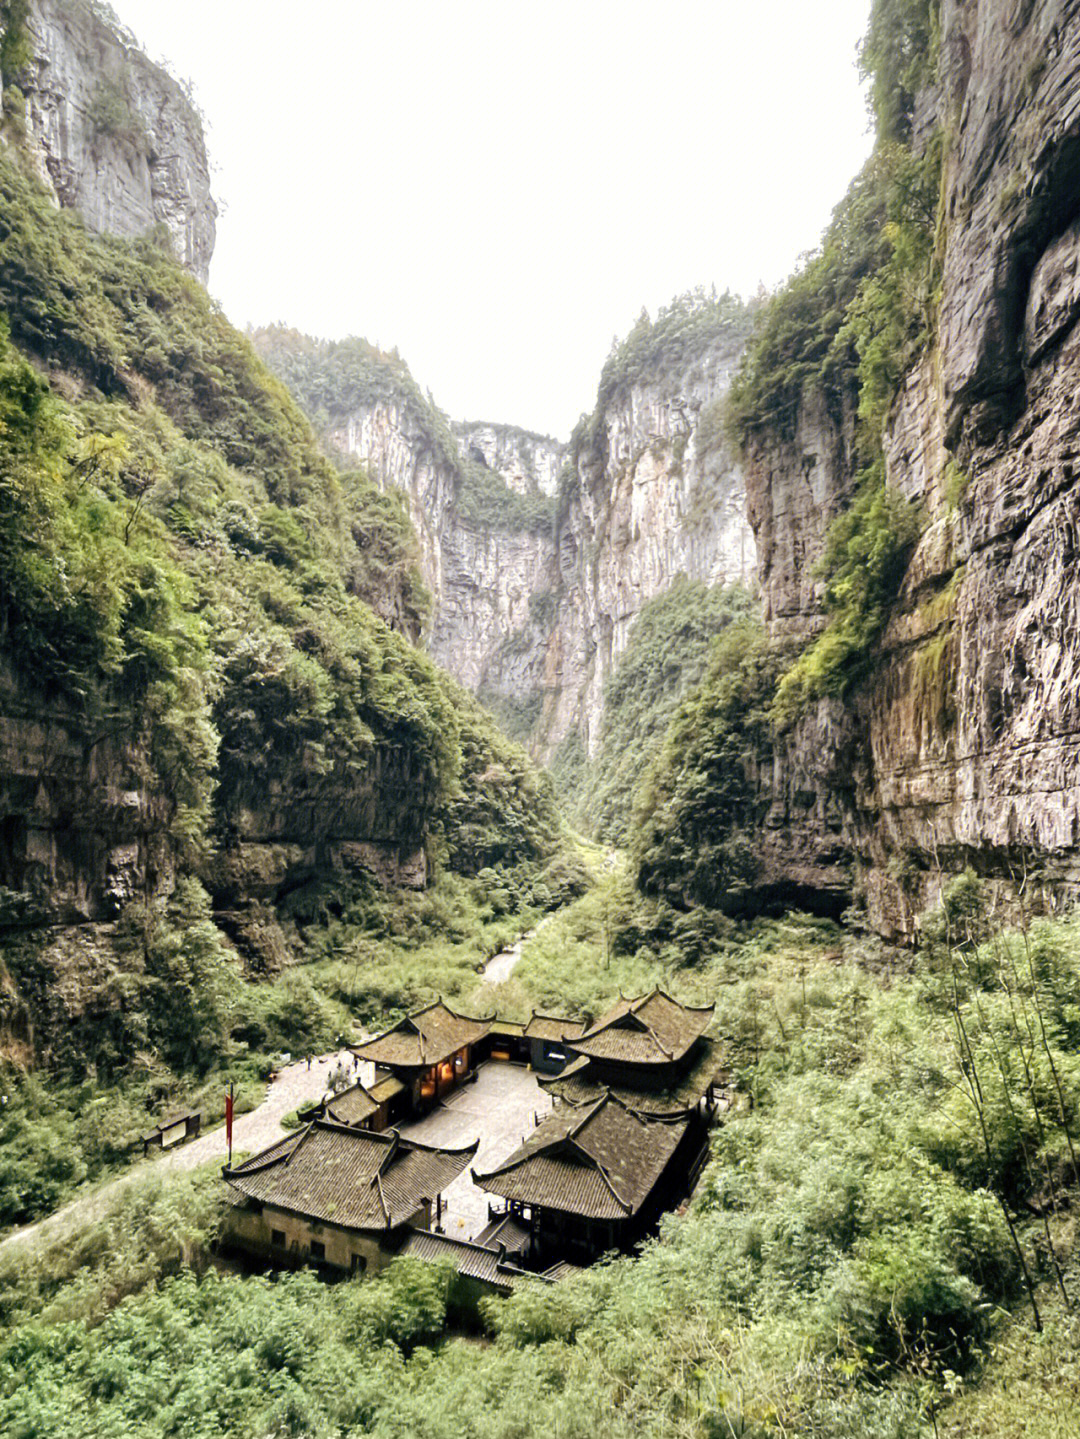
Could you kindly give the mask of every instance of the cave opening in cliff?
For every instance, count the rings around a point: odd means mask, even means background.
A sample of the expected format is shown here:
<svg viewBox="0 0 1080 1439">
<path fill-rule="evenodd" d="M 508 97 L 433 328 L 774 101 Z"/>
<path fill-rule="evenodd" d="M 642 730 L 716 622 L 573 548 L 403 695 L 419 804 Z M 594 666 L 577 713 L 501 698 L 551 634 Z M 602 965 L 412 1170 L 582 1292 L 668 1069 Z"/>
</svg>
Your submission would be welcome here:
<svg viewBox="0 0 1080 1439">
<path fill-rule="evenodd" d="M 839 922 L 852 902 L 852 896 L 846 891 L 818 888 L 793 882 L 780 882 L 758 887 L 744 894 L 730 895 L 724 909 L 734 917 L 745 919 L 764 917 L 775 918 L 796 910 Z"/>
</svg>

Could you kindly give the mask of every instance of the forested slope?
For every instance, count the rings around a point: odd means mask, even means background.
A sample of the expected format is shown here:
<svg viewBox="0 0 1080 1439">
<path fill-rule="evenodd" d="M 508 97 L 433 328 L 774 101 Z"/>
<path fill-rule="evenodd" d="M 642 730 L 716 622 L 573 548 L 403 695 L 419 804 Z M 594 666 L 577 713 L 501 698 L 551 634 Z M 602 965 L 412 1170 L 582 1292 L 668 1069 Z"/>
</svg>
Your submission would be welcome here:
<svg viewBox="0 0 1080 1439">
<path fill-rule="evenodd" d="M 405 511 L 357 469 L 336 470 L 288 393 L 175 257 L 163 226 L 136 240 L 94 234 L 42 187 L 26 149 L 19 115 L 8 107 L 0 156 L 0 1057 L 21 1102 L 7 1109 L 9 1169 L 0 1178 L 0 1222 L 46 1209 L 68 1182 L 124 1154 L 155 1108 L 230 1063 L 254 1079 L 271 1048 L 326 1042 L 344 1020 L 308 990 L 258 986 L 317 950 L 328 920 L 359 913 L 374 937 L 392 927 L 398 888 L 451 887 L 445 913 L 483 956 L 483 927 L 513 907 L 565 841 L 548 784 L 475 701 L 417 647 L 430 607 L 418 570 L 418 543 Z M 27 53 L 11 41 L 18 15 L 8 7 L 2 57 L 9 94 Z M 110 1123 L 72 1118 L 110 1085 Z M 35 1063 L 50 1068 L 50 1100 L 22 1078 Z M 498 915 L 482 898 L 503 886 Z"/>
</svg>

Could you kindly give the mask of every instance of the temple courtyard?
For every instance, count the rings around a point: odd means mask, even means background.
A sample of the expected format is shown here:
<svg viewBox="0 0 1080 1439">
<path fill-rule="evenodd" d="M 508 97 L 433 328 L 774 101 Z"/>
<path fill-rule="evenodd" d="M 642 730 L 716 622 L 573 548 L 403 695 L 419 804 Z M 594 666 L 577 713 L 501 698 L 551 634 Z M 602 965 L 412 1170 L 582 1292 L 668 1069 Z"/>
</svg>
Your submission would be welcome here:
<svg viewBox="0 0 1080 1439">
<path fill-rule="evenodd" d="M 480 1139 L 476 1159 L 447 1187 L 442 1197 L 442 1230 L 453 1239 L 475 1239 L 489 1221 L 489 1207 L 495 1198 L 478 1187 L 471 1178 L 472 1167 L 484 1173 L 508 1158 L 534 1130 L 538 1122 L 552 1113 L 552 1099 L 539 1085 L 534 1072 L 518 1065 L 489 1061 L 479 1067 L 475 1081 L 456 1089 L 425 1118 L 398 1126 L 402 1136 L 438 1147 L 459 1148 Z"/>
</svg>

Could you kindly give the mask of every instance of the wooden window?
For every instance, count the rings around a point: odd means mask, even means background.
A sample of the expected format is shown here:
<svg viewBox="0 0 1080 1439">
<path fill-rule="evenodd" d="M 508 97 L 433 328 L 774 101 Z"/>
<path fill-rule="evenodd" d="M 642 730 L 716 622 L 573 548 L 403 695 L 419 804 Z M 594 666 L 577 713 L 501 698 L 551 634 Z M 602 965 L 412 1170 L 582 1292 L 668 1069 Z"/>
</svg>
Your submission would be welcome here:
<svg viewBox="0 0 1080 1439">
<path fill-rule="evenodd" d="M 275 1247 L 285 1247 L 286 1237 L 284 1231 L 276 1229 L 271 1229 L 271 1244 Z"/>
<path fill-rule="evenodd" d="M 325 1244 L 321 1241 L 312 1240 L 310 1247 L 310 1253 L 312 1258 L 320 1261 L 325 1260 Z"/>
<path fill-rule="evenodd" d="M 365 1271 L 367 1266 L 367 1259 L 362 1253 L 352 1253 L 351 1266 L 353 1273 L 361 1273 Z"/>
</svg>

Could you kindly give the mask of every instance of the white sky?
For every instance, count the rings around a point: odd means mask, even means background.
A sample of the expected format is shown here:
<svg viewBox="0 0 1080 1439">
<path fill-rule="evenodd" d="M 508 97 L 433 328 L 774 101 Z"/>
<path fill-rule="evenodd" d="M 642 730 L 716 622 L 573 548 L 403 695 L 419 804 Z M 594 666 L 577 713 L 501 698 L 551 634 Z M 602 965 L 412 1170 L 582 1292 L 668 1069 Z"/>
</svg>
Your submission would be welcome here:
<svg viewBox="0 0 1080 1439">
<path fill-rule="evenodd" d="M 209 286 L 235 324 L 282 321 L 331 339 L 355 333 L 401 352 L 418 380 L 453 417 L 504 420 L 565 437 L 581 412 L 592 408 L 602 360 L 639 314 L 700 283 L 745 294 L 778 284 L 819 238 L 833 208 L 870 149 L 870 136 L 854 58 L 871 0 L 531 0 L 112 0 L 152 56 L 192 81 L 205 116 L 221 216 Z"/>
</svg>

